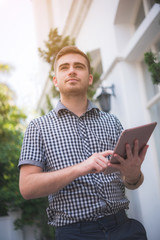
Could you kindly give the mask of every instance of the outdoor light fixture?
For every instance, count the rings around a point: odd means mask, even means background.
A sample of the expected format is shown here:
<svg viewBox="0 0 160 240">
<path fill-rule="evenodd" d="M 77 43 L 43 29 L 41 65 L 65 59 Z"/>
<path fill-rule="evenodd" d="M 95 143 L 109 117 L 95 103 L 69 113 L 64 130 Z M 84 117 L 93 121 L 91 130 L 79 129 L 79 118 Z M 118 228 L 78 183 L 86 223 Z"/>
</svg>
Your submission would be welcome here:
<svg viewBox="0 0 160 240">
<path fill-rule="evenodd" d="M 114 87 L 115 87 L 113 83 L 110 87 L 103 87 L 102 85 L 101 89 L 102 89 L 101 93 L 97 98 L 99 102 L 100 106 L 102 110 L 103 111 L 108 113 L 109 111 L 110 113 L 111 107 L 111 96 L 115 96 Z M 109 93 L 105 90 L 107 89 L 111 89 L 112 91 L 112 93 Z"/>
</svg>

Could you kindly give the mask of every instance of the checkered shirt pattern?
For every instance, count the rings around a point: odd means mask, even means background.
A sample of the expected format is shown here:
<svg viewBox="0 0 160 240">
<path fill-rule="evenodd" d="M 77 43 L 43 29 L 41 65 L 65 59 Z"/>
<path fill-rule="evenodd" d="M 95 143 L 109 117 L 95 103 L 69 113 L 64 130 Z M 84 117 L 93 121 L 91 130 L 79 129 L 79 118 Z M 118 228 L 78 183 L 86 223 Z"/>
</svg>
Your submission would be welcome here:
<svg viewBox="0 0 160 240">
<path fill-rule="evenodd" d="M 44 116 L 37 118 L 30 122 L 24 137 L 19 163 L 19 167 L 24 164 L 29 164 L 41 167 L 45 171 L 54 171 L 82 162 L 96 152 L 101 152 L 107 150 L 113 150 L 116 144 L 120 134 L 123 128 L 120 122 L 114 115 L 103 112 L 98 109 L 89 100 L 88 108 L 85 114 L 80 117 L 77 116 L 59 102 L 56 108 Z M 125 188 L 119 172 L 118 171 L 105 175 L 103 173 L 95 174 L 89 174 L 78 178 L 68 185 L 56 193 L 48 195 L 49 204 L 47 211 L 49 222 L 49 224 L 56 226 L 61 226 L 81 221 L 93 221 L 103 216 L 113 214 L 122 209 L 127 209 L 129 204 L 128 200 L 125 196 Z"/>
</svg>

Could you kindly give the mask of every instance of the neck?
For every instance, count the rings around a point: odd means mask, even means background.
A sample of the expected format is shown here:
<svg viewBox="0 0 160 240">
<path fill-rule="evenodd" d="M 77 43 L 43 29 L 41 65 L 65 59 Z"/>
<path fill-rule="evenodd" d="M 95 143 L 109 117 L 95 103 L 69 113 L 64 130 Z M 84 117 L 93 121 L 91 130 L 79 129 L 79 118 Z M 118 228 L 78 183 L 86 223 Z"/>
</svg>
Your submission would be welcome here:
<svg viewBox="0 0 160 240">
<path fill-rule="evenodd" d="M 79 97 L 79 96 L 72 98 L 74 97 L 68 97 L 66 98 L 65 96 L 61 96 L 61 100 L 62 104 L 66 107 L 72 112 L 79 117 L 85 113 L 87 109 L 88 103 L 87 96 L 81 97 L 83 96 Z"/>
</svg>

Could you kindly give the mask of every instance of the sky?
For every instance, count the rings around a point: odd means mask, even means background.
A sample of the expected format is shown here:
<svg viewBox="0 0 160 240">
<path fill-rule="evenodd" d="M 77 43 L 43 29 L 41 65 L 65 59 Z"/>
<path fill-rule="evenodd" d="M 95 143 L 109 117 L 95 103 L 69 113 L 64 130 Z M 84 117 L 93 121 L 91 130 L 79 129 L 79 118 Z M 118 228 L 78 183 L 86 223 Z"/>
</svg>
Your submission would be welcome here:
<svg viewBox="0 0 160 240">
<path fill-rule="evenodd" d="M 36 86 L 38 86 L 38 79 L 37 75 L 38 67 L 38 54 L 36 42 L 34 15 L 33 16 L 32 1 L 30 0 L 0 0 L 0 64 L 8 64 L 11 68 L 10 74 L 0 74 L 0 81 L 5 83 L 16 93 L 15 102 L 19 107 L 24 109 L 26 112 L 36 108 L 37 99 L 37 95 Z"/>
</svg>

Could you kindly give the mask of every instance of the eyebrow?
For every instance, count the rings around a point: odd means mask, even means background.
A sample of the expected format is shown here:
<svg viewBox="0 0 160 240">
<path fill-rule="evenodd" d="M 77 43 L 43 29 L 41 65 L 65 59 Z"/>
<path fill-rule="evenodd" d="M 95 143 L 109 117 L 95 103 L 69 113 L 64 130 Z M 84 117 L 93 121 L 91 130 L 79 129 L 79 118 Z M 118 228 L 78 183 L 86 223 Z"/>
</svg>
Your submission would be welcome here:
<svg viewBox="0 0 160 240">
<path fill-rule="evenodd" d="M 76 66 L 79 65 L 84 66 L 82 67 L 86 68 L 86 65 L 80 62 L 76 62 L 72 63 Z M 63 63 L 59 65 L 59 69 L 64 66 L 69 66 L 70 64 L 66 62 L 67 63 Z"/>
</svg>

